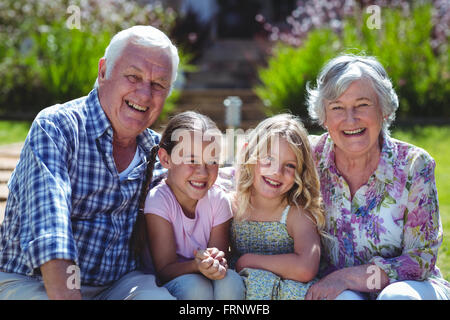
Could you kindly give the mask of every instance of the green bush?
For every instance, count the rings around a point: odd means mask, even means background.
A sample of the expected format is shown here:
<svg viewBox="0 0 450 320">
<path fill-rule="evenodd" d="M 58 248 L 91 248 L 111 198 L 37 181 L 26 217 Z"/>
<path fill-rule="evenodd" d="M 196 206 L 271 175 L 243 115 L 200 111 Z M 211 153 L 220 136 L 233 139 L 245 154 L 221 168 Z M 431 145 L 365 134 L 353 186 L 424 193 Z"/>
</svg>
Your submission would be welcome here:
<svg viewBox="0 0 450 320">
<path fill-rule="evenodd" d="M 344 48 L 359 48 L 371 55 L 376 56 L 385 67 L 395 86 L 396 91 L 399 97 L 400 107 L 396 117 L 450 117 L 450 110 L 446 107 L 450 102 L 450 56 L 448 52 L 448 45 L 444 45 L 437 50 L 433 50 L 431 36 L 433 27 L 432 20 L 432 7 L 429 3 L 412 9 L 410 18 L 405 17 L 400 10 L 383 9 L 382 13 L 383 23 L 380 30 L 370 30 L 365 23 L 358 23 L 354 20 L 349 20 L 343 33 L 342 41 Z"/>
<path fill-rule="evenodd" d="M 383 8 L 381 12 L 382 23 L 380 29 L 369 29 L 366 22 L 369 16 L 362 10 L 355 11 L 353 15 L 343 19 L 341 31 L 337 32 L 328 27 L 311 30 L 298 48 L 281 42 L 276 45 L 272 56 L 268 62 L 268 67 L 258 70 L 262 85 L 256 87 L 255 92 L 266 103 L 268 115 L 284 109 L 289 109 L 294 113 L 307 118 L 305 102 L 305 86 L 309 80 L 313 85 L 319 71 L 325 62 L 341 53 L 349 53 L 373 55 L 377 57 L 386 69 L 393 82 L 400 101 L 400 107 L 396 118 L 419 117 L 450 117 L 450 109 L 446 106 L 450 105 L 450 56 L 448 52 L 448 41 L 436 48 L 432 48 L 432 5 L 423 3 L 412 8 L 408 17 L 399 9 Z"/>
<path fill-rule="evenodd" d="M 2 81 L 0 88 L 0 112 L 4 115 L 24 114 L 32 116 L 43 108 L 53 104 L 67 101 L 88 94 L 93 87 L 98 72 L 98 62 L 113 35 L 121 30 L 137 24 L 152 25 L 169 34 L 175 22 L 175 13 L 170 9 L 166 9 L 159 5 L 141 5 L 133 1 L 60 0 L 56 1 L 46 0 L 3 0 L 0 5 L 0 77 Z M 68 11 L 69 5 L 77 5 L 80 10 L 79 28 L 69 28 L 73 11 Z M 163 117 L 172 110 L 178 94 L 175 89 L 165 106 Z M 186 57 L 181 56 L 181 69 L 187 64 Z"/>
<path fill-rule="evenodd" d="M 330 50 L 333 46 L 338 44 L 338 36 L 328 29 L 318 29 L 310 32 L 303 46 L 298 48 L 280 43 L 274 48 L 273 57 L 269 59 L 267 68 L 263 68 L 259 70 L 259 75 L 262 85 L 255 87 L 255 92 L 263 102 L 266 107 L 267 114 L 272 115 L 289 110 L 306 120 L 308 116 L 304 103 L 306 91 L 306 84 L 311 81 L 314 81 L 320 69 L 324 63 L 335 55 L 336 49 Z"/>
</svg>

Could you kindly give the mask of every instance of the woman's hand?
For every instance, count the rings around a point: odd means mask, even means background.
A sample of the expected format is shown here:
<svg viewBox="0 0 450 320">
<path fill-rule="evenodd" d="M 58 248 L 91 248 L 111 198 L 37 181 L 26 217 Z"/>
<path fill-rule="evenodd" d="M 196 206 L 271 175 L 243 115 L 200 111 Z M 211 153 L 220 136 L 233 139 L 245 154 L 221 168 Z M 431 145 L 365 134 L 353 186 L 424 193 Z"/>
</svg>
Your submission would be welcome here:
<svg viewBox="0 0 450 320">
<path fill-rule="evenodd" d="M 340 270 L 332 273 L 323 278 L 319 281 L 312 285 L 309 289 L 305 297 L 305 300 L 333 300 L 341 293 L 348 288 L 344 274 Z"/>
<path fill-rule="evenodd" d="M 195 257 L 195 261 L 197 264 L 199 272 L 203 274 L 206 277 L 212 280 L 219 280 L 225 277 L 228 266 L 225 257 L 224 259 L 225 254 L 221 251 L 216 248 L 208 248 L 205 250 L 195 250 L 194 253 Z"/>
<path fill-rule="evenodd" d="M 341 293 L 345 290 L 351 290 L 359 292 L 378 292 L 380 291 L 389 284 L 389 279 L 386 273 L 380 268 L 372 264 L 366 264 L 344 268 L 331 273 L 310 287 L 306 296 L 305 299 L 310 300 L 333 300 Z"/>
</svg>

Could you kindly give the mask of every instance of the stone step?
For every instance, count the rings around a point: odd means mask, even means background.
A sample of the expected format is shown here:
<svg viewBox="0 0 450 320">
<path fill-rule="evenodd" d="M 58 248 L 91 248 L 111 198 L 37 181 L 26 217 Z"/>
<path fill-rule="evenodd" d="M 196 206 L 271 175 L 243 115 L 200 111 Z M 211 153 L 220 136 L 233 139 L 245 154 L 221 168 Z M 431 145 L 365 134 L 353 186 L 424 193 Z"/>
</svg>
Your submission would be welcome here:
<svg viewBox="0 0 450 320">
<path fill-rule="evenodd" d="M 224 99 L 228 96 L 238 96 L 245 102 L 249 102 L 260 101 L 259 97 L 250 89 L 245 89 L 223 88 L 217 88 L 203 89 L 200 88 L 196 89 L 191 89 L 183 90 L 180 95 L 179 101 L 182 102 L 185 100 L 201 100 L 201 101 L 213 99 Z"/>
<path fill-rule="evenodd" d="M 228 127 L 223 119 L 224 118 L 221 114 L 218 116 L 214 116 L 216 115 L 212 112 L 204 112 L 201 110 L 194 108 L 187 108 L 186 110 L 196 111 L 200 113 L 204 114 L 211 118 L 216 124 L 218 128 L 223 132 L 221 133 L 225 133 L 225 131 Z M 244 131 L 251 128 L 255 128 L 260 121 L 262 120 L 258 119 L 242 119 L 241 117 L 241 123 L 238 127 L 244 130 Z M 158 131 L 159 126 L 153 129 Z M 219 121 L 218 117 L 220 117 Z"/>
<path fill-rule="evenodd" d="M 201 59 L 200 63 L 221 62 L 263 62 L 265 59 L 272 46 L 272 43 L 268 41 L 261 41 L 257 42 L 252 40 L 236 39 L 222 39 L 214 42 L 214 44 L 206 49 Z"/>
<path fill-rule="evenodd" d="M 249 89 L 258 84 L 258 79 L 255 71 L 243 72 L 229 72 L 225 73 L 219 70 L 216 73 L 210 70 L 202 72 L 194 73 L 187 75 L 186 87 L 189 89 L 210 88 L 245 88 Z"/>
<path fill-rule="evenodd" d="M 6 206 L 6 202 L 4 201 L 0 201 L 0 225 L 3 222 L 5 211 Z"/>
<path fill-rule="evenodd" d="M 6 201 L 9 191 L 7 185 L 5 184 L 0 184 L 0 202 L 2 201 Z"/>
<path fill-rule="evenodd" d="M 186 84 L 187 88 L 234 88 L 238 89 L 241 88 L 250 89 L 259 82 L 257 72 L 258 66 L 247 62 L 231 63 L 222 62 L 212 64 L 204 65 L 195 72 L 189 73 L 186 74 Z"/>
<path fill-rule="evenodd" d="M 3 184 L 8 182 L 12 172 L 11 170 L 0 170 L 0 184 Z"/>
<path fill-rule="evenodd" d="M 19 158 L 20 154 L 21 151 L 23 146 L 23 142 L 19 143 L 15 143 L 11 144 L 3 145 L 0 146 L 0 158 L 15 158 Z M 0 160 L 1 163 L 1 159 Z"/>
<path fill-rule="evenodd" d="M 225 118 L 226 109 L 223 103 L 228 96 L 236 96 L 240 97 L 242 101 L 241 114 L 241 128 L 245 130 L 249 128 L 253 128 L 259 122 L 266 117 L 264 111 L 264 106 L 260 99 L 254 94 L 252 90 L 240 89 L 200 89 L 184 90 L 181 94 L 177 106 L 176 112 L 191 110 L 204 114 L 208 116 L 215 121 L 221 130 L 226 129 Z"/>
<path fill-rule="evenodd" d="M 207 115 L 217 122 L 223 122 L 225 118 L 225 107 L 220 103 L 213 104 L 212 102 L 207 104 L 193 104 L 179 105 L 176 112 L 181 112 L 191 110 Z M 264 114 L 260 105 L 254 104 L 248 104 L 242 106 L 241 111 L 241 120 L 254 120 L 259 121 L 264 118 Z"/>
<path fill-rule="evenodd" d="M 261 108 L 261 111 L 264 107 L 262 101 L 250 90 L 228 90 L 226 89 L 222 90 L 218 89 L 210 90 L 200 90 L 186 90 L 182 92 L 178 101 L 177 102 L 177 106 L 181 106 L 190 105 L 206 106 L 210 103 L 211 107 L 216 107 L 224 108 L 223 103 L 225 99 L 229 96 L 237 96 L 241 99 L 243 104 L 242 109 L 243 111 L 247 109 L 253 111 L 255 107 Z"/>
<path fill-rule="evenodd" d="M 265 41 L 261 39 L 259 41 L 240 39 L 222 39 L 214 42 L 211 46 L 206 48 L 198 61 L 195 62 L 196 72 L 186 72 L 185 88 L 251 88 L 258 83 L 258 68 L 266 65 L 267 57 L 273 44 L 269 41 Z"/>
<path fill-rule="evenodd" d="M 0 171 L 4 170 L 8 170 L 12 171 L 16 166 L 19 160 L 19 158 L 17 157 L 6 157 L 0 154 Z"/>
<path fill-rule="evenodd" d="M 3 222 L 6 205 L 6 200 L 9 192 L 7 184 L 12 172 L 16 166 L 19 160 L 20 154 L 23 145 L 23 141 L 22 143 L 17 143 L 5 145 L 0 145 L 0 224 Z"/>
</svg>

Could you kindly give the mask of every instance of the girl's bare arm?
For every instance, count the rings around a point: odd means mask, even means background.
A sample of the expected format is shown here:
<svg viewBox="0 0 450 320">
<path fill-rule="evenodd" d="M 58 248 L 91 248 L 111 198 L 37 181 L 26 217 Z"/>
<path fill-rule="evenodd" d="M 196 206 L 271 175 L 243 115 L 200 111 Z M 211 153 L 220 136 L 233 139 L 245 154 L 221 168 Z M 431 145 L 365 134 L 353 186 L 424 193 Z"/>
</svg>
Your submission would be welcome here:
<svg viewBox="0 0 450 320">
<path fill-rule="evenodd" d="M 287 221 L 288 232 L 294 240 L 294 252 L 287 254 L 270 255 L 246 254 L 240 257 L 236 265 L 236 271 L 239 271 L 246 267 L 271 271 L 284 279 L 289 279 L 303 282 L 307 282 L 313 279 L 317 275 L 320 259 L 320 239 L 315 226 L 305 213 L 295 209 L 295 211 L 289 213 Z"/>
</svg>

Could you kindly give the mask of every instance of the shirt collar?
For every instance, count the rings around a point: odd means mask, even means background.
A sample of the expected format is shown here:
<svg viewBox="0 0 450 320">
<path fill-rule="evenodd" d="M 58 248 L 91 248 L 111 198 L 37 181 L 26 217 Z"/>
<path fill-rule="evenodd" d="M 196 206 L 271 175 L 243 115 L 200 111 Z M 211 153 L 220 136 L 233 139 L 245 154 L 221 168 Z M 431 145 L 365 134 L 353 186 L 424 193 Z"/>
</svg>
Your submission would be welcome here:
<svg viewBox="0 0 450 320">
<path fill-rule="evenodd" d="M 320 156 L 319 161 L 319 167 L 325 169 L 335 168 L 335 164 L 334 160 L 335 156 L 334 147 L 334 143 L 329 134 L 330 133 L 326 133 L 321 137 L 321 141 L 323 139 L 324 143 L 322 151 L 322 156 Z"/>
<path fill-rule="evenodd" d="M 394 172 L 395 145 L 392 139 L 389 135 L 382 132 L 382 145 L 381 150 L 380 159 L 379 163 L 375 172 L 375 176 L 378 180 L 385 181 L 393 181 Z M 322 155 L 319 161 L 319 167 L 322 170 L 327 169 L 337 173 L 337 169 L 335 165 L 335 158 L 334 143 L 329 133 L 325 133 L 322 139 L 324 139 L 324 145 L 322 151 Z"/>
<path fill-rule="evenodd" d="M 100 103 L 98 96 L 98 92 L 97 88 L 94 88 L 87 97 L 86 102 L 89 114 L 87 121 L 87 126 L 88 124 L 90 131 L 94 133 L 95 138 L 99 138 L 108 130 L 112 138 L 112 129 L 111 124 L 104 111 Z"/>
<path fill-rule="evenodd" d="M 95 138 L 99 138 L 105 134 L 109 135 L 112 140 L 113 132 L 112 126 L 103 109 L 100 103 L 98 95 L 98 89 L 94 88 L 87 97 L 86 102 L 89 111 L 89 116 L 87 121 L 90 129 L 95 134 Z M 137 138 L 137 143 L 143 150 L 147 155 L 150 151 L 152 146 L 158 143 L 156 134 L 151 134 L 154 132 L 149 129 L 143 131 Z"/>
<path fill-rule="evenodd" d="M 393 181 L 394 175 L 394 167 L 395 155 L 396 151 L 395 149 L 395 145 L 391 137 L 387 133 L 382 133 L 382 145 L 381 150 L 380 161 L 376 170 L 375 175 L 378 180 L 385 181 Z"/>
<path fill-rule="evenodd" d="M 159 140 L 156 134 L 152 130 L 148 129 L 145 130 L 145 131 L 140 134 L 137 138 L 137 142 L 138 144 L 143 150 L 146 155 L 150 153 L 151 148 L 155 145 L 159 143 Z"/>
</svg>

